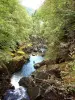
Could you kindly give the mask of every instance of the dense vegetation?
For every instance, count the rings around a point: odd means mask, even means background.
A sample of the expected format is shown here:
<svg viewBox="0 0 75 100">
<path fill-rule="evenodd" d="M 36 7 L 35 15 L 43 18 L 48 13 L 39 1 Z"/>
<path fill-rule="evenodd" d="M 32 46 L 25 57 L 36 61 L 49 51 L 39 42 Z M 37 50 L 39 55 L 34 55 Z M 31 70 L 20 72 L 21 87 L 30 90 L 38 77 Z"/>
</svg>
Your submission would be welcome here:
<svg viewBox="0 0 75 100">
<path fill-rule="evenodd" d="M 15 49 L 17 45 L 18 44 L 22 42 L 28 41 L 29 39 L 29 35 L 31 31 L 31 26 L 32 28 L 31 23 L 32 23 L 31 18 L 27 13 L 25 9 L 26 8 L 24 8 L 20 5 L 18 0 L 0 0 L 0 60 L 7 60 L 9 57 L 8 52 L 11 51 L 15 50 Z"/>
<path fill-rule="evenodd" d="M 44 4 L 37 10 L 31 15 L 29 15 L 24 7 L 22 7 L 19 0 L 0 0 L 0 100 L 4 94 L 5 95 L 6 95 L 5 91 L 9 89 L 14 88 L 10 83 L 10 78 L 11 74 L 21 69 L 24 64 L 28 61 L 29 61 L 29 55 L 31 52 L 34 57 L 36 54 L 40 54 L 42 56 L 46 55 L 47 59 L 46 59 L 40 63 L 34 65 L 36 66 L 33 66 L 37 69 L 34 74 L 30 76 L 32 77 L 26 77 L 26 78 L 22 83 L 26 82 L 25 87 L 29 87 L 27 89 L 29 88 L 28 94 L 29 92 L 30 97 L 37 97 L 37 99 L 35 100 L 38 100 L 38 98 L 44 98 L 39 100 L 69 100 L 69 98 L 71 98 L 70 100 L 74 97 L 74 100 L 75 100 L 75 0 L 45 0 Z M 46 54 L 41 50 L 44 46 L 47 50 Z M 34 90 L 36 90 L 35 94 Z M 33 98 L 30 100 L 34 100 Z M 35 61 L 32 62 L 35 63 Z M 53 99 L 48 99 L 51 98 Z"/>
<path fill-rule="evenodd" d="M 43 37 L 46 41 L 47 39 L 49 44 L 48 47 L 48 54 L 46 55 L 49 55 L 49 58 L 54 59 L 56 58 L 60 50 L 59 48 L 62 41 L 63 42 L 65 43 L 63 44 L 70 42 L 72 42 L 74 40 L 75 36 L 75 1 L 73 0 L 46 0 L 42 7 L 35 13 L 33 17 L 35 21 L 34 20 L 35 29 L 37 29 L 36 31 L 38 30 L 40 24 L 39 34 L 39 35 L 43 36 Z M 41 24 L 42 21 L 42 26 Z M 38 22 L 39 24 L 37 24 Z M 37 25 L 37 28 L 36 27 Z"/>
<path fill-rule="evenodd" d="M 31 33 L 36 34 L 40 36 L 42 36 L 40 37 L 45 39 L 43 40 L 47 40 L 48 44 L 48 49 L 49 47 L 47 54 L 51 59 L 55 59 L 57 56 L 60 50 L 60 46 L 61 42 L 67 43 L 68 41 L 72 41 L 75 36 L 74 34 L 75 30 L 75 1 L 73 0 L 68 0 L 70 1 L 64 0 L 57 0 L 59 1 L 53 0 L 46 0 L 42 7 L 32 15 L 32 18 L 28 15 L 25 9 L 19 3 L 19 1 L 15 0 L 0 0 L 0 59 L 6 58 L 6 55 L 8 55 L 8 51 L 14 51 L 18 43 L 24 42 L 29 40 L 29 36 Z M 32 21 L 33 18 L 33 23 Z"/>
</svg>

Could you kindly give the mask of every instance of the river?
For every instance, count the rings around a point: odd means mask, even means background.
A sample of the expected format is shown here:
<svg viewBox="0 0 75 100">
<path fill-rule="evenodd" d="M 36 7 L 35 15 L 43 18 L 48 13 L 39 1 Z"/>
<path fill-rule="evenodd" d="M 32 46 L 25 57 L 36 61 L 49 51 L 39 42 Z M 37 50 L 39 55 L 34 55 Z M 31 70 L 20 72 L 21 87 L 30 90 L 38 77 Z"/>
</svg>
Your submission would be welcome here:
<svg viewBox="0 0 75 100">
<path fill-rule="evenodd" d="M 11 78 L 11 83 L 15 88 L 15 90 L 11 89 L 7 91 L 6 92 L 6 96 L 5 94 L 4 100 L 30 100 L 26 91 L 28 90 L 23 87 L 19 86 L 18 81 L 19 83 L 19 80 L 23 77 L 29 77 L 32 73 L 33 72 L 35 71 L 34 66 L 34 64 L 38 63 L 44 60 L 44 58 L 42 56 L 38 55 L 32 56 L 34 55 L 30 55 L 30 57 L 29 62 L 23 65 L 22 69 L 18 72 L 14 73 Z"/>
</svg>

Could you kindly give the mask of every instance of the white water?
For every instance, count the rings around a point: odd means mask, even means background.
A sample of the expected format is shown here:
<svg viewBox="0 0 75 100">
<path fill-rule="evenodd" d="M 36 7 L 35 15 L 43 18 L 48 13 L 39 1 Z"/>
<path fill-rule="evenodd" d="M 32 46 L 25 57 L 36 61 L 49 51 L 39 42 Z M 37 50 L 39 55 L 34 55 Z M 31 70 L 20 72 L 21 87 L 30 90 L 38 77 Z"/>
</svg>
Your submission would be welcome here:
<svg viewBox="0 0 75 100">
<path fill-rule="evenodd" d="M 34 56 L 30 55 L 30 59 L 29 62 L 22 67 L 21 71 L 14 73 L 11 78 L 11 83 L 15 88 L 15 90 L 11 89 L 6 92 L 6 94 L 4 98 L 4 100 L 22 100 L 24 98 L 26 100 L 30 100 L 27 93 L 27 89 L 22 87 L 20 87 L 18 83 L 21 78 L 25 76 L 25 77 L 29 77 L 27 76 L 31 75 L 31 73 L 35 71 L 34 66 L 35 63 L 38 63 L 44 60 L 44 58 L 43 57 L 38 55 Z"/>
<path fill-rule="evenodd" d="M 44 58 L 43 57 L 38 55 L 34 56 L 30 55 L 30 61 L 26 64 L 23 66 L 21 71 L 13 74 L 11 78 L 11 83 L 14 87 L 15 85 L 15 88 L 19 88 L 19 84 L 18 83 L 21 78 L 25 76 L 25 77 L 29 77 L 27 76 L 31 75 L 31 73 L 35 71 L 34 66 L 35 63 L 38 63 L 44 60 Z"/>
</svg>

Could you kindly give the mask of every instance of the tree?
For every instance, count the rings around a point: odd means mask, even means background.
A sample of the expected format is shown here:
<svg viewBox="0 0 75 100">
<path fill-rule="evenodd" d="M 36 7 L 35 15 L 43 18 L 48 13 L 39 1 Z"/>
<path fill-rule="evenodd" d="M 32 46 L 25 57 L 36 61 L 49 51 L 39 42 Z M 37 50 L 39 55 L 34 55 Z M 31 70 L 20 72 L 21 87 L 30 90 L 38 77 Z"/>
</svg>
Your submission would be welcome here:
<svg viewBox="0 0 75 100">
<path fill-rule="evenodd" d="M 29 39 L 29 35 L 31 31 L 32 28 L 31 27 L 32 19 L 31 18 L 27 13 L 25 9 L 26 8 L 24 8 L 20 5 L 18 0 L 0 0 L 0 54 L 1 58 L 0 56 L 1 60 L 3 56 L 3 58 L 5 57 L 2 55 L 6 54 L 4 55 L 8 54 L 6 53 L 7 51 L 15 49 L 16 47 L 17 42 L 21 42 L 26 41 Z"/>
<path fill-rule="evenodd" d="M 41 33 L 44 37 L 44 38 L 48 40 L 48 54 L 51 59 L 56 59 L 57 56 L 59 52 L 60 44 L 61 42 L 67 42 L 68 40 L 67 38 L 67 41 L 64 40 L 66 40 L 66 36 L 70 38 L 74 38 L 73 37 L 75 38 L 74 36 L 75 24 L 74 25 L 75 21 L 75 1 L 73 0 L 67 0 L 69 1 L 65 0 L 46 0 L 42 7 L 35 13 L 35 18 L 36 18 L 40 19 L 37 21 L 42 20 L 43 20 L 44 24 L 44 27 L 43 25 Z M 72 37 L 69 35 L 73 34 L 73 36 Z"/>
</svg>

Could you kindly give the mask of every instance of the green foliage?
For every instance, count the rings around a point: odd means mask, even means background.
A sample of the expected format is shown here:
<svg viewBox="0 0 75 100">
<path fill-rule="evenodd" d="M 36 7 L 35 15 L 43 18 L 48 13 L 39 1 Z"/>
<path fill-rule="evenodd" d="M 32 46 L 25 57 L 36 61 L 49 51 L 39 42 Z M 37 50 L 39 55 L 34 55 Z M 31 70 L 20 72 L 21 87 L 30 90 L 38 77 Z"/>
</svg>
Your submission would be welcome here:
<svg viewBox="0 0 75 100">
<path fill-rule="evenodd" d="M 39 23 L 40 20 L 44 22 L 42 27 L 40 27 L 40 30 L 39 35 L 41 34 L 44 38 L 45 39 L 48 41 L 49 45 L 48 48 L 49 46 L 48 51 L 48 56 L 50 56 L 52 60 L 52 55 L 53 56 L 55 55 L 56 57 L 59 51 L 60 42 L 65 41 L 69 41 L 64 37 L 68 36 L 66 37 L 70 37 L 73 38 L 75 30 L 75 1 L 73 0 L 46 0 L 42 7 L 36 12 L 34 16 L 36 21 L 36 18 Z M 54 60 L 56 58 L 54 57 L 53 57 Z M 71 34 L 73 34 L 72 37 L 71 36 Z M 36 25 L 38 26 L 37 23 Z"/>
<path fill-rule="evenodd" d="M 6 58 L 6 52 L 9 50 L 14 50 L 16 46 L 17 43 L 20 42 L 27 41 L 29 39 L 29 35 L 32 29 L 31 30 L 31 26 L 32 20 L 30 16 L 28 16 L 28 15 L 25 9 L 26 8 L 24 8 L 20 5 L 18 0 L 0 0 L 0 59 L 1 61 L 2 57 L 4 58 L 3 54 L 4 56 L 4 53 Z"/>
<path fill-rule="evenodd" d="M 68 64 L 70 65 L 72 70 L 75 71 L 75 61 L 73 61 Z"/>
<path fill-rule="evenodd" d="M 48 50 L 47 55 L 52 58 L 50 59 L 55 59 L 57 56 L 59 52 L 60 43 L 63 41 L 67 42 L 66 41 L 66 36 L 70 38 L 72 40 L 73 36 L 74 38 L 75 30 L 75 1 L 73 0 L 45 0 L 45 3 L 32 15 L 32 18 L 28 15 L 25 9 L 20 5 L 18 0 L 0 0 L 0 60 L 5 58 L 3 57 L 5 56 L 7 58 L 6 56 L 8 51 L 15 50 L 17 43 L 21 43 L 25 41 L 29 40 L 29 36 L 33 33 L 33 34 L 40 35 L 43 39 L 48 41 Z M 33 18 L 33 22 L 32 20 Z"/>
</svg>

